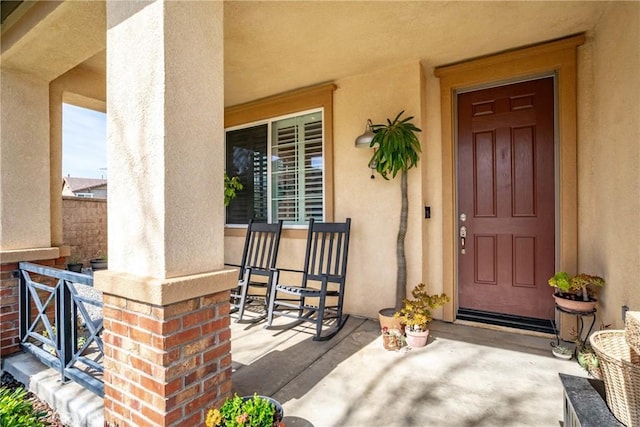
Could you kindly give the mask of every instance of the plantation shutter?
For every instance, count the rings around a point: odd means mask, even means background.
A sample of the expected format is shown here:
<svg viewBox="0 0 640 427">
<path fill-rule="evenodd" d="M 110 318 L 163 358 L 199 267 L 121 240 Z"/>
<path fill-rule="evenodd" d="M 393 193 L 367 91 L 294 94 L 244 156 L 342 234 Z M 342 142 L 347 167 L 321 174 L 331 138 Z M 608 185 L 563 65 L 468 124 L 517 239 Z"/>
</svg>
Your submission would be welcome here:
<svg viewBox="0 0 640 427">
<path fill-rule="evenodd" d="M 271 214 L 273 221 L 282 220 L 290 224 L 304 224 L 311 216 L 318 221 L 324 221 L 323 190 L 323 136 L 322 115 L 320 111 L 306 115 L 275 121 L 272 129 Z"/>
<path fill-rule="evenodd" d="M 255 126 L 226 132 L 226 172 L 231 177 L 237 176 L 242 184 L 244 189 L 236 192 L 236 198 L 232 200 L 226 210 L 226 223 L 231 224 L 248 224 L 250 218 L 257 222 L 267 222 L 267 212 L 268 204 L 267 193 L 268 167 L 267 156 L 267 146 L 268 124 Z"/>
</svg>

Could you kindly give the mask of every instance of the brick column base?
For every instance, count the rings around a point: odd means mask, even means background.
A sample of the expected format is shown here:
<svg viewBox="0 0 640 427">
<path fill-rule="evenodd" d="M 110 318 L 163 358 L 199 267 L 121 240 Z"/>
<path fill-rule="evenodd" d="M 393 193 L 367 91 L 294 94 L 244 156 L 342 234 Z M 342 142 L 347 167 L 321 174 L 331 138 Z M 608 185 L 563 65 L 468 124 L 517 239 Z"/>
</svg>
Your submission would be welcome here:
<svg viewBox="0 0 640 427">
<path fill-rule="evenodd" d="M 0 357 L 4 357 L 16 352 L 20 351 L 19 321 L 19 279 L 17 275 L 19 264 L 18 262 L 5 263 L 0 265 Z M 64 269 L 65 257 L 60 257 L 55 259 L 41 260 L 33 260 L 32 262 L 46 266 Z M 54 314 L 53 309 L 50 309 L 48 313 L 52 321 Z"/>
<path fill-rule="evenodd" d="M 20 350 L 19 345 L 19 281 L 17 277 L 14 277 L 14 273 L 18 268 L 18 263 L 12 263 L 8 264 L 1 264 L 0 270 L 0 358 L 16 352 Z"/>
<path fill-rule="evenodd" d="M 203 425 L 207 409 L 221 405 L 231 392 L 231 368 L 229 316 L 229 291 L 224 291 L 163 306 L 143 303 L 122 297 L 104 294 L 104 389 L 105 421 L 107 426 L 192 426 Z"/>
</svg>

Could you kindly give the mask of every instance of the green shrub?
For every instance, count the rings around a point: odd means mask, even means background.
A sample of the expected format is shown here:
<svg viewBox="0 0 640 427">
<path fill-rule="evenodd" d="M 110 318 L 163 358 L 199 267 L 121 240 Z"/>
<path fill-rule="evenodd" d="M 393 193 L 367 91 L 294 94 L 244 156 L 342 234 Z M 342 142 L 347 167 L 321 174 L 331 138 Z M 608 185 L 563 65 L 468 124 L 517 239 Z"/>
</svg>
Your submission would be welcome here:
<svg viewBox="0 0 640 427">
<path fill-rule="evenodd" d="M 0 427 L 41 427 L 46 424 L 40 420 L 46 416 L 46 412 L 36 412 L 30 402 L 26 399 L 27 391 L 23 388 L 18 388 L 12 391 L 7 388 L 3 387 L 0 390 Z"/>
</svg>

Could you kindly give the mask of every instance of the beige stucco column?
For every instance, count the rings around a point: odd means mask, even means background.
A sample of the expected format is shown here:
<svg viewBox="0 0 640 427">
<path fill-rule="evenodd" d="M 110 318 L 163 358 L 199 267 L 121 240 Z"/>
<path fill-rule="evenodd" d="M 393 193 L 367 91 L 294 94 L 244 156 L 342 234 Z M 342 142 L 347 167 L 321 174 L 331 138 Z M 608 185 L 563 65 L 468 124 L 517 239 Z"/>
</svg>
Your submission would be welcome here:
<svg viewBox="0 0 640 427">
<path fill-rule="evenodd" d="M 2 107 L 0 128 L 0 251 L 7 251 L 51 247 L 50 217 L 49 134 L 49 113 L 48 82 L 27 76 L 22 73 L 2 69 L 0 77 L 0 103 Z"/>
<path fill-rule="evenodd" d="M 2 68 L 0 72 L 0 103 L 2 110 L 0 117 L 0 322 L 2 329 L 0 340 L 0 358 L 19 349 L 19 326 L 18 281 L 14 273 L 20 261 L 46 261 L 51 265 L 59 255 L 59 249 L 51 247 L 50 219 L 49 130 L 49 103 L 48 82 L 19 72 Z"/>
<path fill-rule="evenodd" d="M 202 425 L 207 408 L 219 403 L 230 391 L 229 289 L 236 284 L 237 273 L 223 268 L 223 231 L 224 223 L 223 186 L 223 67 L 222 2 L 107 2 L 107 146 L 109 174 L 109 271 L 95 273 L 95 286 L 104 291 L 105 393 L 105 419 L 108 425 Z"/>
</svg>

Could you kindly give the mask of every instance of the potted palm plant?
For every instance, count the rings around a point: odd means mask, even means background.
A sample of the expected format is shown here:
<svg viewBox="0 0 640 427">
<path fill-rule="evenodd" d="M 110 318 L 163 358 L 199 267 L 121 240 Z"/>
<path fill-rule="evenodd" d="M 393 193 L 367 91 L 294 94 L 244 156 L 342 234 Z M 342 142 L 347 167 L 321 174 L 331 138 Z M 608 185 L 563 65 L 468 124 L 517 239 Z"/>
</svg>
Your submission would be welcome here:
<svg viewBox="0 0 640 427">
<path fill-rule="evenodd" d="M 554 296 L 557 305 L 564 309 L 577 312 L 589 312 L 593 311 L 597 302 L 596 295 L 598 288 L 604 286 L 605 282 L 601 277 L 582 273 L 572 277 L 567 272 L 558 272 L 548 280 L 549 285 L 556 288 Z"/>
<path fill-rule="evenodd" d="M 379 311 L 382 324 L 384 317 L 393 318 L 393 314 L 401 309 L 406 296 L 406 260 L 404 246 L 404 242 L 407 231 L 408 205 L 407 178 L 407 171 L 417 165 L 421 149 L 417 133 L 422 131 L 411 122 L 413 116 L 402 118 L 403 110 L 393 120 L 387 119 L 387 124 L 375 124 L 371 126 L 374 136 L 370 144 L 375 150 L 370 162 L 371 167 L 375 169 L 384 179 L 394 178 L 400 173 L 401 200 L 400 221 L 396 244 L 397 271 L 396 280 L 395 305 L 393 308 L 385 308 Z M 389 322 L 391 328 L 396 328 L 393 322 Z"/>
<path fill-rule="evenodd" d="M 405 326 L 406 340 L 407 344 L 412 347 L 421 347 L 426 345 L 429 334 L 428 324 L 433 320 L 431 310 L 439 307 L 450 301 L 450 298 L 444 293 L 437 295 L 429 295 L 426 290 L 426 286 L 423 282 L 412 289 L 412 295 L 414 299 L 405 299 L 402 307 L 400 311 L 395 313 L 395 317 L 400 319 Z"/>
</svg>

